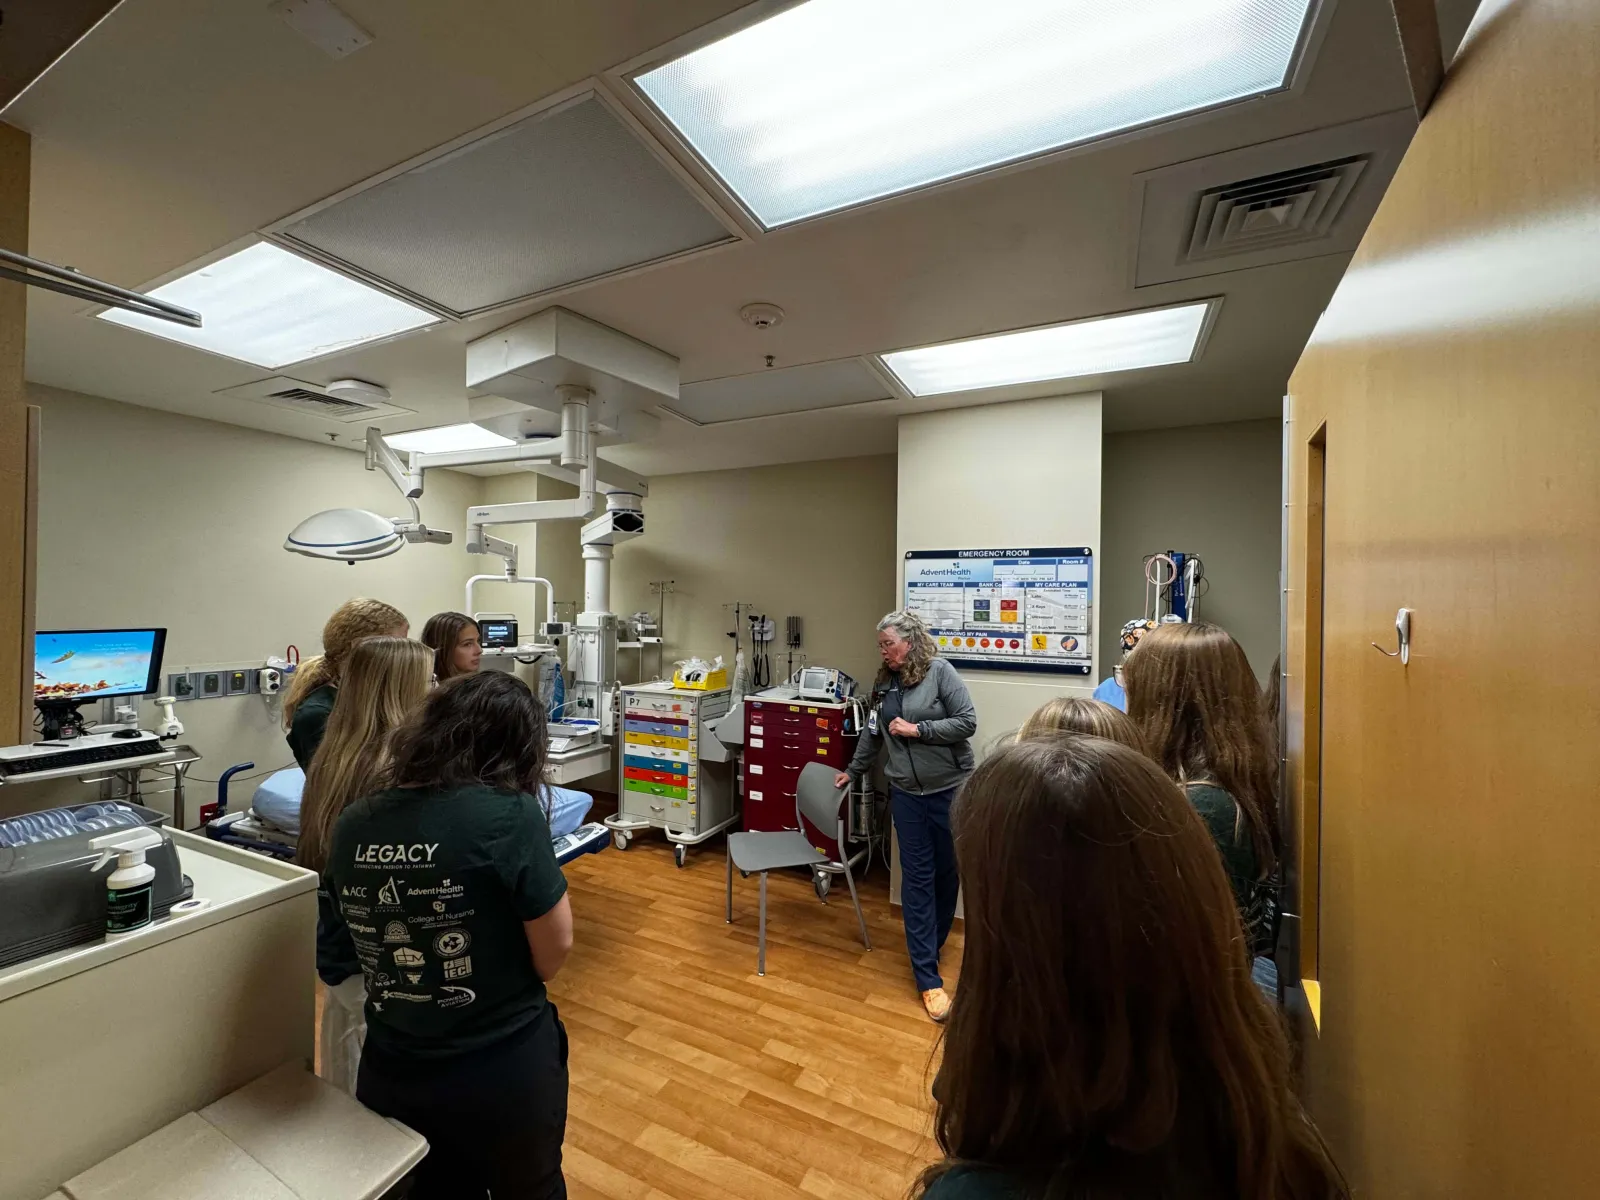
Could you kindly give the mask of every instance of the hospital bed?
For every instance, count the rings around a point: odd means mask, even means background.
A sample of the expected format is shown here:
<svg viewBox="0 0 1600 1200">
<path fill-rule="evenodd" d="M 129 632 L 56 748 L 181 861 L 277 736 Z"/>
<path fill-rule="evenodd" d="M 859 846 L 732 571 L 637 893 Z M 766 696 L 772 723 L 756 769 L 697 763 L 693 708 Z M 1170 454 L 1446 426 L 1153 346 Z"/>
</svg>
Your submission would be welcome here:
<svg viewBox="0 0 1600 1200">
<path fill-rule="evenodd" d="M 286 861 L 294 860 L 299 832 L 300 801 L 305 779 L 303 771 L 295 766 L 269 774 L 257 788 L 247 811 L 229 812 L 229 785 L 234 776 L 253 767 L 254 763 L 242 763 L 226 769 L 219 778 L 215 814 L 205 821 L 205 833 L 210 839 Z M 610 832 L 600 823 L 583 823 L 594 801 L 589 794 L 560 787 L 548 786 L 549 820 L 557 860 L 562 866 L 586 854 L 597 853 L 610 843 Z"/>
</svg>

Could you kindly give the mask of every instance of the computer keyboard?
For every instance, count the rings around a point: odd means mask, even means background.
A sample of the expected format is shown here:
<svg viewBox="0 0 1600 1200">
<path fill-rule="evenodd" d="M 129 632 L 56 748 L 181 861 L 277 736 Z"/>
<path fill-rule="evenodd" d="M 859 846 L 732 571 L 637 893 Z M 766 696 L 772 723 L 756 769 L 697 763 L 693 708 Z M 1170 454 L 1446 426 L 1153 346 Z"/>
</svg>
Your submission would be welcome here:
<svg viewBox="0 0 1600 1200">
<path fill-rule="evenodd" d="M 72 748 L 46 753 L 35 753 L 19 758 L 0 757 L 0 775 L 11 776 L 122 761 L 128 759 L 160 756 L 165 751 L 158 739 L 146 737 L 78 748 Z"/>
</svg>

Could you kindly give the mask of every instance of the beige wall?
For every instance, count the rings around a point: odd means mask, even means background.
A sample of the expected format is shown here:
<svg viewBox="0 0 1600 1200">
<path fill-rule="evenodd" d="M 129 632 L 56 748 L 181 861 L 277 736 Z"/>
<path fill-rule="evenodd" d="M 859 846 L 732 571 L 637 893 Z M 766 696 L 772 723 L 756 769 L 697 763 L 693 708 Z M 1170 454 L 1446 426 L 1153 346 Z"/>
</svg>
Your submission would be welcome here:
<svg viewBox="0 0 1600 1200">
<path fill-rule="evenodd" d="M 874 624 L 894 602 L 895 461 L 885 456 L 660 477 L 651 481 L 644 536 L 617 547 L 613 567 L 611 607 L 619 615 L 659 608 L 648 587 L 652 580 L 676 581 L 665 608 L 666 664 L 691 655 L 732 657 L 733 615 L 722 606 L 739 600 L 753 603 L 777 622 L 780 638 L 772 649 L 775 682 L 783 673 L 782 640 L 784 617 L 798 614 L 804 623 L 804 650 L 811 663 L 839 667 L 865 682 L 875 670 Z M 537 569 L 556 583 L 558 598 L 581 598 L 582 568 L 575 523 L 563 523 L 538 544 Z M 632 678 L 637 653 L 623 650 L 620 657 L 625 678 Z M 504 499 L 529 499 L 524 482 Z"/>
<path fill-rule="evenodd" d="M 1101 396 L 1096 393 L 915 415 L 901 419 L 899 432 L 898 557 L 908 550 L 1020 546 L 1089 546 L 1095 555 L 1095 621 L 1099 620 L 1101 520 Z M 981 749 L 1016 727 L 1039 705 L 1056 694 L 1089 693 L 1096 677 L 977 671 L 962 669 L 980 718 L 975 747 Z"/>
<path fill-rule="evenodd" d="M 414 635 L 433 611 L 460 607 L 465 578 L 491 560 L 468 557 L 460 545 L 466 507 L 477 502 L 482 481 L 451 471 L 429 472 L 424 519 L 457 534 L 452 546 L 409 546 L 391 558 L 355 566 L 306 558 L 281 549 L 293 524 L 321 509 L 347 505 L 400 514 L 405 505 L 391 484 L 349 451 L 53 389 L 31 387 L 30 400 L 43 406 L 38 619 L 41 628 L 166 626 L 168 670 L 260 662 L 293 642 L 305 657 L 318 652 L 321 626 L 334 608 L 355 595 L 373 596 L 395 604 L 411 618 Z M 259 771 L 290 764 L 275 700 L 252 696 L 178 704 L 175 711 L 187 728 L 183 739 L 206 756 L 192 773 L 210 780 L 231 763 L 254 760 Z M 158 716 L 146 705 L 146 724 Z"/>
<path fill-rule="evenodd" d="M 1264 679 L 1280 647 L 1279 573 L 1281 553 L 1282 470 L 1282 423 L 1268 420 L 1107 435 L 1104 442 L 1101 599 L 1104 616 L 1099 639 L 1102 678 L 1119 661 L 1118 632 L 1122 623 L 1144 612 L 1143 556 L 1168 549 L 1199 553 L 1210 582 L 1201 604 L 1201 616 L 1228 629 L 1244 647 L 1258 675 Z"/>
</svg>

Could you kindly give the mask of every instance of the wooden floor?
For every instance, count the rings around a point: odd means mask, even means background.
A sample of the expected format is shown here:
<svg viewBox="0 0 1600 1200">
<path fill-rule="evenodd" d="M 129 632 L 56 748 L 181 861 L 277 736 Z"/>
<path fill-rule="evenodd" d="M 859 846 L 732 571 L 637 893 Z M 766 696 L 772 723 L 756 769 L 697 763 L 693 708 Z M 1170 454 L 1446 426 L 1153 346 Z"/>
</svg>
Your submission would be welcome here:
<svg viewBox="0 0 1600 1200">
<path fill-rule="evenodd" d="M 734 878 L 735 925 L 724 924 L 724 860 L 720 838 L 691 853 L 686 867 L 679 871 L 663 838 L 646 833 L 622 853 L 610 848 L 566 867 L 576 924 L 574 952 L 551 992 L 569 1032 L 571 1092 L 564 1168 L 573 1197 L 781 1200 L 790 1197 L 902 1197 L 919 1168 L 935 1155 L 928 1093 L 937 1038 L 912 982 L 898 910 L 890 911 L 887 872 L 880 864 L 861 885 L 874 951 L 864 952 L 842 876 L 826 907 L 818 902 L 804 873 L 775 874 L 770 878 L 767 975 L 756 976 L 757 879 Z M 960 926 L 946 949 L 945 981 L 952 986 L 960 958 Z"/>
</svg>

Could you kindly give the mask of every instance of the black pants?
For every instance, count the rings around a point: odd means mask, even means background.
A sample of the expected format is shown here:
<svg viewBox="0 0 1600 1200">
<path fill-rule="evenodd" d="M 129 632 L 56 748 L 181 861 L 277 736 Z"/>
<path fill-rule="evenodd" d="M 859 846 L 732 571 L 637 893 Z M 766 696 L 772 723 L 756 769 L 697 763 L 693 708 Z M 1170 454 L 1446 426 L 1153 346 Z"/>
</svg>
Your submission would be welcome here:
<svg viewBox="0 0 1600 1200">
<path fill-rule="evenodd" d="M 560 1164 L 568 1104 L 567 1037 L 554 1006 L 549 1004 L 537 1022 L 506 1041 L 455 1058 L 440 1060 L 400 1058 L 368 1044 L 360 1064 L 356 1098 L 376 1113 L 400 1121 L 426 1138 L 431 1149 L 416 1171 L 410 1200 L 481 1200 L 487 1193 L 495 1200 L 559 1200 L 567 1195 Z"/>
</svg>

